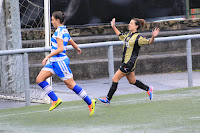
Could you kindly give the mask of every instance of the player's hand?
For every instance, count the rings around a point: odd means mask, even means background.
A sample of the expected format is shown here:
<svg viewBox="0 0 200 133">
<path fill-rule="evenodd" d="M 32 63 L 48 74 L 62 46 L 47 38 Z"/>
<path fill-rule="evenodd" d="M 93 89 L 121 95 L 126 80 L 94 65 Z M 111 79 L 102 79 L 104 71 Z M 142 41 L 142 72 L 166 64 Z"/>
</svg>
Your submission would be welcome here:
<svg viewBox="0 0 200 133">
<path fill-rule="evenodd" d="M 45 66 L 47 61 L 49 58 L 47 55 L 43 60 L 42 63 L 43 66 Z"/>
<path fill-rule="evenodd" d="M 78 54 L 81 54 L 82 52 L 83 51 L 79 48 L 77 48 Z"/>
<path fill-rule="evenodd" d="M 159 34 L 160 29 L 156 27 L 153 31 L 152 29 L 152 36 L 155 37 Z"/>
<path fill-rule="evenodd" d="M 116 19 L 114 17 L 111 22 L 111 26 L 112 28 L 115 27 L 115 23 Z"/>
</svg>

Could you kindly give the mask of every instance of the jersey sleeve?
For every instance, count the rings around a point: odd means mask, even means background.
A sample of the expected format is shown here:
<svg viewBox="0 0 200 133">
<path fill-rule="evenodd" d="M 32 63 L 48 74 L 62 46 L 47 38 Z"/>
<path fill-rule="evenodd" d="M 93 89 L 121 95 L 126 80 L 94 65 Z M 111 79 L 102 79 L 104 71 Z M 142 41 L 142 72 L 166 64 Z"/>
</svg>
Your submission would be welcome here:
<svg viewBox="0 0 200 133">
<path fill-rule="evenodd" d="M 68 30 L 66 29 L 64 29 L 63 32 L 63 38 L 65 42 L 68 42 L 71 38 L 71 37 Z"/>
<path fill-rule="evenodd" d="M 69 33 L 64 33 L 63 35 L 63 39 L 66 43 L 67 42 L 71 39 L 71 37 Z"/>
<path fill-rule="evenodd" d="M 138 42 L 139 46 L 146 45 L 144 44 L 149 44 L 149 39 L 144 38 L 146 37 L 140 36 Z"/>
<path fill-rule="evenodd" d="M 62 31 L 58 31 L 56 38 L 62 39 L 63 41 L 68 42 L 71 38 L 71 37 L 67 29 L 63 29 Z"/>
<path fill-rule="evenodd" d="M 120 33 L 122 34 L 119 34 L 118 38 L 119 36 L 119 40 L 124 41 L 127 35 L 124 33 Z"/>
</svg>

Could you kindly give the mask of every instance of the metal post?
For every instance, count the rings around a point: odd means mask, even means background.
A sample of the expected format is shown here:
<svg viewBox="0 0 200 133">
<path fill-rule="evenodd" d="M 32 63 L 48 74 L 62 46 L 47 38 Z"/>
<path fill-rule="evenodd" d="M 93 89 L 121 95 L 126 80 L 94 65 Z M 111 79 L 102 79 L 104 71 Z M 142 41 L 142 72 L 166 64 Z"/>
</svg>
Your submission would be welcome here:
<svg viewBox="0 0 200 133">
<path fill-rule="evenodd" d="M 50 19 L 51 21 L 50 16 L 50 0 L 44 0 L 44 15 L 45 19 L 44 17 L 45 23 L 45 47 L 47 47 L 51 46 L 50 42 L 51 34 L 51 25 L 50 21 L 51 23 Z M 48 78 L 46 80 L 52 87 L 52 77 Z M 50 103 L 51 103 L 51 99 L 48 97 L 47 96 L 47 101 L 45 102 Z M 45 52 L 45 56 L 47 56 L 49 53 L 50 52 Z M 49 63 L 49 60 L 46 62 Z"/>
<path fill-rule="evenodd" d="M 187 44 L 186 48 L 187 54 L 187 63 L 188 77 L 188 87 L 192 87 L 193 86 L 192 71 L 192 61 L 191 46 L 191 39 L 188 39 L 187 42 L 186 46 Z"/>
<path fill-rule="evenodd" d="M 51 30 L 50 15 L 50 0 L 44 0 L 44 14 L 45 28 L 45 47 L 51 46 L 50 45 L 50 40 L 51 34 Z"/>
<path fill-rule="evenodd" d="M 108 47 L 108 64 L 109 78 L 109 83 L 111 86 L 112 82 L 112 79 L 114 75 L 114 63 L 113 50 L 113 46 L 112 45 Z"/>
<path fill-rule="evenodd" d="M 186 0 L 186 19 L 189 19 L 190 12 L 189 1 L 190 0 Z"/>
<path fill-rule="evenodd" d="M 26 53 L 23 54 L 24 56 L 23 55 L 24 59 L 23 57 L 24 63 L 24 79 L 25 93 L 25 104 L 26 106 L 30 106 L 30 88 L 29 73 L 29 69 L 28 58 L 28 54 Z"/>
</svg>

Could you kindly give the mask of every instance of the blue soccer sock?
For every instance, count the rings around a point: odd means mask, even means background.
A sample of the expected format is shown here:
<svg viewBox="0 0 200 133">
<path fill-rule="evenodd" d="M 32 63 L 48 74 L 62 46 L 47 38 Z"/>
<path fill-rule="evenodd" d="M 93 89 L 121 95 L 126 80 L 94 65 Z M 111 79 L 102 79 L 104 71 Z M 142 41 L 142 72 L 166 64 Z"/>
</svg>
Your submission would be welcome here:
<svg viewBox="0 0 200 133">
<path fill-rule="evenodd" d="M 57 97 L 52 89 L 52 88 L 47 81 L 42 81 L 44 82 L 41 82 L 38 84 L 46 93 L 51 99 L 53 101 L 57 101 L 58 97 Z"/>
<path fill-rule="evenodd" d="M 91 99 L 89 97 L 86 93 L 80 86 L 76 85 L 75 85 L 73 89 L 74 92 L 78 95 L 89 105 L 92 103 Z"/>
</svg>

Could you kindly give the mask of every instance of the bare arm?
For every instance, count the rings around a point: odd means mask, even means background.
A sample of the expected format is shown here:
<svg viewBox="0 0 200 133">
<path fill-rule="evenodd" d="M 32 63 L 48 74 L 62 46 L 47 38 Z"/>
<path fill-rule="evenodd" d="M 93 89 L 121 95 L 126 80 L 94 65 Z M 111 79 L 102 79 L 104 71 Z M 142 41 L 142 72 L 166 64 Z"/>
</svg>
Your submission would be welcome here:
<svg viewBox="0 0 200 133">
<path fill-rule="evenodd" d="M 72 47 L 78 51 L 78 54 L 81 54 L 82 51 L 81 50 L 78 46 L 73 40 L 74 39 L 70 39 L 69 42 L 72 46 Z"/>
<path fill-rule="evenodd" d="M 121 35 L 121 33 L 115 26 L 115 18 L 113 18 L 111 22 L 111 26 L 116 34 L 118 37 L 120 33 Z"/>
<path fill-rule="evenodd" d="M 149 42 L 149 44 L 152 44 L 153 43 L 155 38 L 159 33 L 160 29 L 156 27 L 153 31 L 152 29 L 152 36 Z"/>
<path fill-rule="evenodd" d="M 63 40 L 59 38 L 56 39 L 58 46 L 58 48 L 53 52 L 48 55 L 43 59 L 42 64 L 44 66 L 49 58 L 53 56 L 58 54 L 64 50 L 63 44 Z"/>
</svg>

